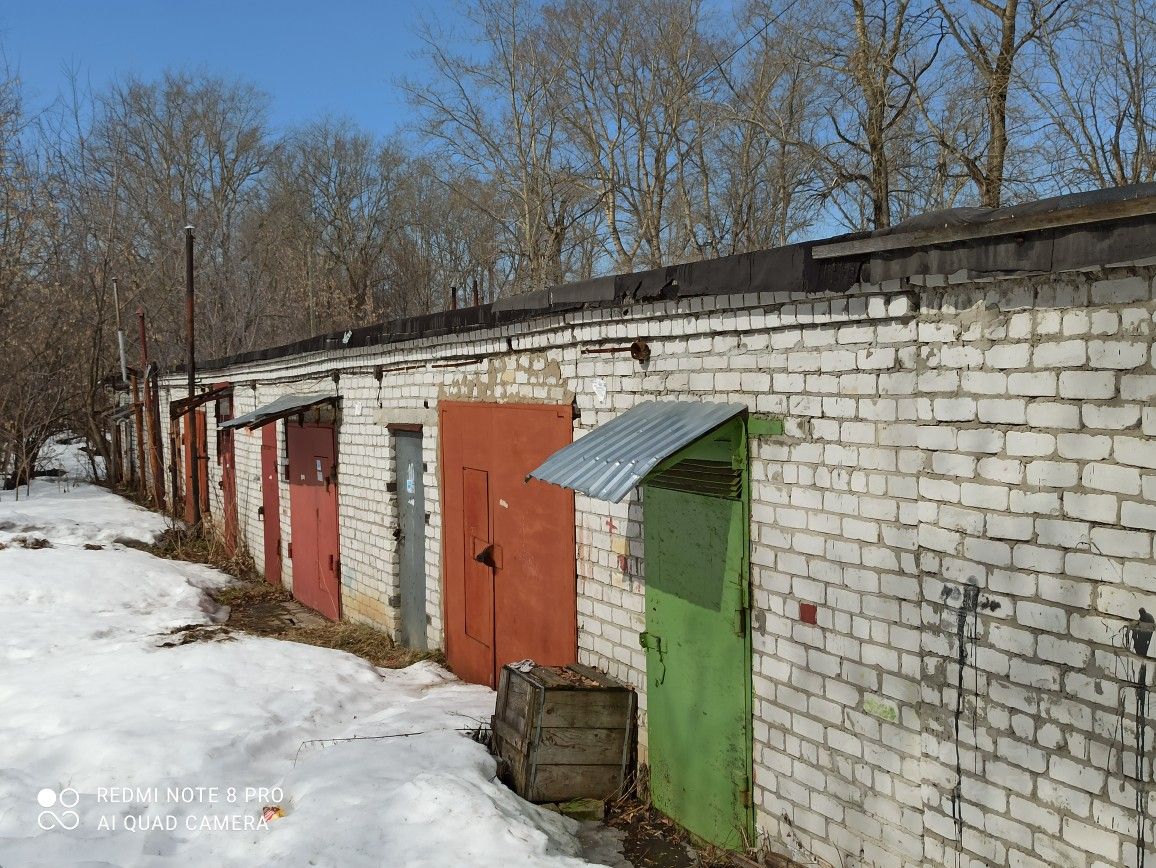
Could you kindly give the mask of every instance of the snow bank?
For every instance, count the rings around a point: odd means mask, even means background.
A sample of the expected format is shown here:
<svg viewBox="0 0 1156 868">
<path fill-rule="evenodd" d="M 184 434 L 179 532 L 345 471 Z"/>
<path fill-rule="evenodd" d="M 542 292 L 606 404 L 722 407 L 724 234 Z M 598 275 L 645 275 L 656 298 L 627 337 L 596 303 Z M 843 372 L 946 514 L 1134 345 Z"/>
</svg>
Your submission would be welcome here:
<svg viewBox="0 0 1156 868">
<path fill-rule="evenodd" d="M 0 552 L 0 866 L 380 865 L 399 866 L 581 866 L 575 823 L 524 802 L 494 780 L 495 766 L 485 749 L 463 735 L 493 712 L 493 692 L 462 683 L 432 663 L 386 672 L 343 652 L 255 637 L 163 647 L 176 627 L 213 624 L 223 616 L 201 589 L 231 580 L 209 568 L 163 560 L 119 546 L 84 551 L 77 543 L 159 531 L 149 514 L 88 485 L 52 493 L 34 487 L 32 500 L 0 503 L 0 522 L 27 524 L 54 541 L 53 548 L 29 550 L 13 546 Z M 286 810 L 283 818 L 260 822 L 262 806 L 275 801 Z"/>
<path fill-rule="evenodd" d="M 149 542 L 166 529 L 168 521 L 164 516 L 135 505 L 108 490 L 89 484 L 48 478 L 34 479 L 29 489 L 22 486 L 18 492 L 0 492 L 0 543 L 8 543 L 16 536 L 44 537 L 54 544 L 79 546 L 85 543 L 106 544 L 118 539 L 128 539 Z"/>
</svg>

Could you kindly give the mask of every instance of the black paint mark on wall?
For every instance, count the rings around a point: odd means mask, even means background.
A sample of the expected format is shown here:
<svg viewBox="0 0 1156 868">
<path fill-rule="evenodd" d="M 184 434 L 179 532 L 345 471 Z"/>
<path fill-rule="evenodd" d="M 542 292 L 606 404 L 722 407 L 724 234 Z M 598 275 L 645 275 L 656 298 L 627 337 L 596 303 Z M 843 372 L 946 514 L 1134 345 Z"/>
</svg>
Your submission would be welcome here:
<svg viewBox="0 0 1156 868">
<path fill-rule="evenodd" d="M 989 598 L 981 598 L 978 586 L 973 580 L 962 586 L 945 586 L 941 593 L 942 602 L 955 616 L 955 641 L 957 670 L 955 708 L 953 716 L 956 778 L 951 794 L 951 807 L 956 836 L 956 861 L 959 865 L 963 849 L 964 820 L 963 814 L 961 722 L 966 705 L 966 693 L 965 675 L 970 662 L 973 675 L 970 693 L 972 698 L 972 725 L 973 739 L 977 728 L 979 675 L 974 663 L 978 638 L 978 612 L 996 612 L 1002 604 Z"/>
<path fill-rule="evenodd" d="M 1147 665 L 1145 661 L 1140 667 L 1135 684 L 1136 701 L 1135 764 L 1137 826 L 1136 837 L 1136 868 L 1144 868 L 1147 848 L 1146 833 L 1147 824 L 1146 819 L 1147 784 L 1144 765 L 1146 750 L 1146 732 L 1148 724 L 1148 704 Z M 1141 606 L 1137 620 L 1127 629 L 1128 641 L 1135 655 L 1146 661 L 1156 620 Z"/>
</svg>

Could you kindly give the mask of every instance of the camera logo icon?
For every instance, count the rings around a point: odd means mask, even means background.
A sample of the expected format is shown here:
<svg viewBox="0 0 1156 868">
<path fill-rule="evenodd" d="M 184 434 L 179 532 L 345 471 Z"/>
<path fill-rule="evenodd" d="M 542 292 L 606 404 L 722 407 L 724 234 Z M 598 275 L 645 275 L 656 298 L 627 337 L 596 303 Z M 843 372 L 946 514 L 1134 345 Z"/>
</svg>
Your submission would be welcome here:
<svg viewBox="0 0 1156 868">
<path fill-rule="evenodd" d="M 78 805 L 79 795 L 75 789 L 67 787 L 59 791 L 49 788 L 41 789 L 37 795 L 37 802 L 43 810 L 38 814 L 37 823 L 41 830 L 48 831 L 57 828 L 70 831 L 76 829 L 79 824 L 79 816 L 77 812 L 71 809 Z"/>
</svg>

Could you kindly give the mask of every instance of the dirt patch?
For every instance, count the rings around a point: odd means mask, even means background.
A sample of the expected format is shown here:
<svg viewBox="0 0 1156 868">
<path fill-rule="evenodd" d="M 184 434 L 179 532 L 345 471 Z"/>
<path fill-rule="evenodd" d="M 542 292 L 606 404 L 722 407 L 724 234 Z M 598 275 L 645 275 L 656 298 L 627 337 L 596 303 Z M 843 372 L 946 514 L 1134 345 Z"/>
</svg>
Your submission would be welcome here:
<svg viewBox="0 0 1156 868">
<path fill-rule="evenodd" d="M 164 648 L 177 647 L 197 642 L 207 642 L 234 641 L 232 631 L 222 626 L 189 625 L 170 629 L 169 634 L 172 638 L 158 643 L 158 647 Z"/>
<path fill-rule="evenodd" d="M 51 543 L 48 539 L 41 537 L 16 536 L 11 540 L 12 544 L 28 549 L 38 550 L 52 547 Z"/>
<path fill-rule="evenodd" d="M 287 591 L 259 580 L 243 579 L 233 585 L 207 591 L 217 602 L 230 608 L 229 617 L 223 626 L 208 628 L 201 626 L 180 628 L 182 639 L 166 641 L 160 647 L 174 647 L 196 641 L 222 641 L 222 631 L 228 636 L 237 633 L 261 636 L 346 651 L 382 668 L 403 668 L 424 659 L 432 659 L 441 663 L 443 658 L 440 652 L 423 652 L 398 646 L 388 635 L 367 625 L 344 622 L 331 622 L 295 601 Z"/>
<path fill-rule="evenodd" d="M 175 647 L 197 641 L 222 641 L 237 632 L 346 651 L 384 668 L 403 668 L 421 660 L 430 659 L 444 664 L 442 652 L 423 652 L 398 646 L 388 635 L 367 625 L 347 622 L 331 622 L 294 600 L 288 590 L 265 582 L 248 553 L 230 553 L 216 535 L 195 533 L 175 526 L 164 532 L 151 544 L 119 539 L 122 544 L 143 550 L 162 558 L 205 564 L 236 578 L 236 583 L 207 591 L 214 601 L 231 609 L 226 624 L 213 627 L 191 626 L 174 630 L 181 638 L 166 639 L 160 647 Z"/>
</svg>

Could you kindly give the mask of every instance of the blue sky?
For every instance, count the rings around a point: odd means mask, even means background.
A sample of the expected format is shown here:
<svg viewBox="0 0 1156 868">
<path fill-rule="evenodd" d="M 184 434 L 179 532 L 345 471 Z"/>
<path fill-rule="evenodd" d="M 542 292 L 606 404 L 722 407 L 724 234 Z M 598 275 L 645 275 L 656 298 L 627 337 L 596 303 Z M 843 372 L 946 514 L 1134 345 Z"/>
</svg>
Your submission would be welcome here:
<svg viewBox="0 0 1156 868">
<path fill-rule="evenodd" d="M 33 111 L 51 102 L 66 84 L 69 69 L 97 89 L 121 74 L 132 73 L 151 79 L 167 68 L 187 68 L 246 79 L 271 95 L 270 120 L 277 130 L 328 114 L 349 117 L 371 132 L 388 135 L 409 117 L 405 100 L 393 82 L 415 69 L 414 53 L 421 48 L 415 31 L 423 15 L 442 20 L 455 17 L 453 0 L 423 0 L 416 2 L 353 0 L 232 0 L 190 0 L 184 3 L 167 0 L 8 0 L 0 3 L 0 41 L 9 63 L 21 76 L 28 108 Z"/>
</svg>

